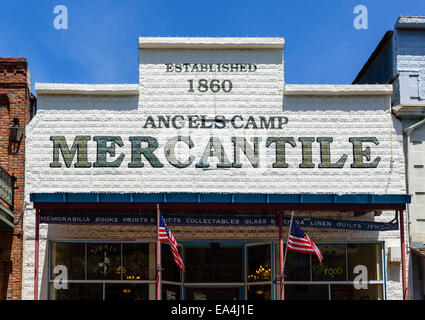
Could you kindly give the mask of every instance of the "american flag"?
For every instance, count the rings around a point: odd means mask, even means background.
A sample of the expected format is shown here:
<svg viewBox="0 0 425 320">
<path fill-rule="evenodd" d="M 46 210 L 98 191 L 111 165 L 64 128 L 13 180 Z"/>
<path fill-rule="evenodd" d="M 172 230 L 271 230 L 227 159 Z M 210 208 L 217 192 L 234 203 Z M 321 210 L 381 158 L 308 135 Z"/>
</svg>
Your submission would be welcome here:
<svg viewBox="0 0 425 320">
<path fill-rule="evenodd" d="M 158 237 L 160 241 L 164 241 L 168 240 L 170 245 L 174 260 L 178 267 L 183 271 L 185 271 L 185 268 L 183 262 L 179 253 L 177 243 L 174 237 L 168 227 L 164 218 L 163 217 L 161 212 L 159 213 L 160 219 L 160 223 L 158 231 Z"/>
<path fill-rule="evenodd" d="M 322 263 L 323 257 L 319 249 L 303 230 L 298 225 L 295 220 L 292 220 L 292 225 L 288 239 L 287 248 L 292 251 L 296 252 L 305 253 L 314 253 L 320 261 L 320 265 Z"/>
</svg>

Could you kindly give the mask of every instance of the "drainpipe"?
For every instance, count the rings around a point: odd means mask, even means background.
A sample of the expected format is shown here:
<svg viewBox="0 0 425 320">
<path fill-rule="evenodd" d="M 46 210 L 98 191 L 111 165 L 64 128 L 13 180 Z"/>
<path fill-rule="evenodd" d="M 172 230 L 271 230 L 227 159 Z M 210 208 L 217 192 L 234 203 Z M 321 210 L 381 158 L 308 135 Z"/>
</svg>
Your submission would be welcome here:
<svg viewBox="0 0 425 320">
<path fill-rule="evenodd" d="M 406 163 L 407 163 L 406 170 L 406 183 L 407 193 L 409 194 L 410 193 L 409 182 L 410 184 L 409 173 L 409 154 L 411 142 L 411 135 L 415 129 L 416 129 L 424 124 L 425 124 L 425 118 L 408 127 L 403 130 L 404 134 L 406 134 L 407 138 L 407 142 Z M 409 251 L 411 246 L 410 226 L 411 222 L 410 221 L 410 208 L 408 208 L 407 211 L 407 222 L 408 242 L 409 240 L 408 246 Z M 410 267 L 409 270 L 409 280 L 410 284 L 413 278 L 413 272 L 412 267 Z M 411 255 L 409 255 L 409 265 L 411 266 Z M 411 294 L 411 290 L 409 290 L 410 292 Z"/>
</svg>

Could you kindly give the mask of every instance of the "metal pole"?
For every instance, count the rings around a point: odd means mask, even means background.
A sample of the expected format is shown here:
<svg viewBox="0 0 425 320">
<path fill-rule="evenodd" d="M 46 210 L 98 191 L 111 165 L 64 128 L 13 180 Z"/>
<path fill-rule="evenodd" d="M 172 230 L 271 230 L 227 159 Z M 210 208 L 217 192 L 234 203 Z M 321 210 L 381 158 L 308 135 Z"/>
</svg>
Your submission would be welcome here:
<svg viewBox="0 0 425 320">
<path fill-rule="evenodd" d="M 39 209 L 36 209 L 35 224 L 35 247 L 34 268 L 34 300 L 38 300 L 38 283 L 39 255 Z"/>
<path fill-rule="evenodd" d="M 282 215 L 282 211 L 279 211 L 279 233 L 280 253 L 280 299 L 283 300 L 284 300 L 284 281 L 283 266 L 284 268 L 283 261 L 284 263 L 283 258 L 284 253 L 283 250 L 283 228 Z"/>
<path fill-rule="evenodd" d="M 405 263 L 406 265 L 405 252 L 405 244 L 404 223 L 404 217 L 403 213 L 404 209 L 399 211 L 400 215 L 400 232 L 401 250 L 402 270 L 402 280 L 403 296 L 403 300 L 407 300 L 407 293 L 406 274 L 406 268 Z"/>
<path fill-rule="evenodd" d="M 159 237 L 160 217 L 159 203 L 158 205 L 157 203 L 157 255 L 156 253 L 157 259 L 157 263 L 156 270 L 157 268 L 156 281 L 157 288 L 156 293 L 156 300 L 161 300 L 161 243 Z"/>
</svg>

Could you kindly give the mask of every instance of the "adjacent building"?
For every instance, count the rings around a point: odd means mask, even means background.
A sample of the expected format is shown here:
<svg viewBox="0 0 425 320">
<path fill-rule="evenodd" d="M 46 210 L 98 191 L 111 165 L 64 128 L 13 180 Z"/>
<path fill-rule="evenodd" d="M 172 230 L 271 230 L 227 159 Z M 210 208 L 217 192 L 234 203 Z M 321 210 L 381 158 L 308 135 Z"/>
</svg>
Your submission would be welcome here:
<svg viewBox="0 0 425 320">
<path fill-rule="evenodd" d="M 21 299 L 22 285 L 23 228 L 25 173 L 25 129 L 35 112 L 36 100 L 31 92 L 30 75 L 27 60 L 23 58 L 0 58 L 0 300 L 11 299 Z"/>
<path fill-rule="evenodd" d="M 402 122 L 403 128 L 404 149 L 406 162 L 406 176 L 407 192 L 412 195 L 412 200 L 408 207 L 408 224 L 410 260 L 409 265 L 409 298 L 424 300 L 425 291 L 425 170 L 425 75 L 425 17 L 411 16 L 400 16 L 395 24 L 394 29 L 386 33 L 369 59 L 354 81 L 353 84 L 393 84 L 394 90 L 392 97 L 392 113 Z"/>
</svg>

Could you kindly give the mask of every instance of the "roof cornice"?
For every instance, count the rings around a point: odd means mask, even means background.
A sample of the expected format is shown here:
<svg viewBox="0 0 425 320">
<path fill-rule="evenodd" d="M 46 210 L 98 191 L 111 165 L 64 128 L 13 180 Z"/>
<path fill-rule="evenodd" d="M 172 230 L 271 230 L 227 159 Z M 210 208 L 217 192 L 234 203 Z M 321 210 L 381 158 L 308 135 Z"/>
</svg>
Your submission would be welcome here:
<svg viewBox="0 0 425 320">
<path fill-rule="evenodd" d="M 139 49 L 189 49 L 193 50 L 200 49 L 276 49 L 283 49 L 285 41 L 284 38 L 278 37 L 265 38 L 247 37 L 139 37 Z"/>
<path fill-rule="evenodd" d="M 287 96 L 388 96 L 392 94 L 393 90 L 393 85 L 339 85 L 317 84 L 312 85 L 308 84 L 298 85 L 300 84 L 286 84 L 284 87 L 284 95 Z"/>
<path fill-rule="evenodd" d="M 95 95 L 101 96 L 103 95 L 120 96 L 139 95 L 139 84 L 76 84 L 54 83 L 35 83 L 35 90 L 38 95 Z"/>
</svg>

